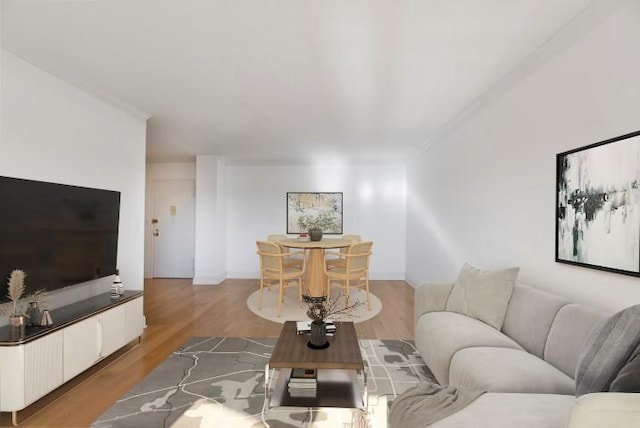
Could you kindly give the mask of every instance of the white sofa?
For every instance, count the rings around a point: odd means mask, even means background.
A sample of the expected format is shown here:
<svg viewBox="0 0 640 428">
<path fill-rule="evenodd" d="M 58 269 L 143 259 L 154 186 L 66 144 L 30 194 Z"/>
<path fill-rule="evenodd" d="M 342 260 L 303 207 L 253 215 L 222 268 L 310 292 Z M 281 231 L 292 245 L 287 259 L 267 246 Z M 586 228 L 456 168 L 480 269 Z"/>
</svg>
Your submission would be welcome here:
<svg viewBox="0 0 640 428">
<path fill-rule="evenodd" d="M 610 392 L 586 394 L 576 399 L 574 375 L 582 347 L 591 330 L 609 315 L 583 305 L 570 302 L 554 294 L 517 283 L 511 296 L 501 331 L 469 316 L 444 310 L 454 283 L 428 283 L 417 287 L 415 295 L 415 345 L 440 384 L 487 391 L 465 408 L 432 424 L 433 428 L 487 427 L 552 428 L 640 427 L 640 394 L 614 393 Z"/>
</svg>

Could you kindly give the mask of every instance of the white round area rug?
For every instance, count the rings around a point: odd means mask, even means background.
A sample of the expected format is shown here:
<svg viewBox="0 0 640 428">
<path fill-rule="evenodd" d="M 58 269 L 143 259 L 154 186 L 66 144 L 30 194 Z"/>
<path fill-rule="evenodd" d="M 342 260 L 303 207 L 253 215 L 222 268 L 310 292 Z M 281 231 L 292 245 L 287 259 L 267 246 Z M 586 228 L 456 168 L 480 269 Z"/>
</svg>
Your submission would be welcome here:
<svg viewBox="0 0 640 428">
<path fill-rule="evenodd" d="M 263 300 L 261 309 L 258 309 L 259 293 L 258 289 L 247 298 L 247 305 L 250 310 L 257 315 L 268 320 L 279 323 L 289 320 L 299 321 L 308 320 L 309 318 L 306 314 L 308 307 L 304 302 L 300 302 L 298 298 L 297 289 L 293 288 L 286 289 L 280 318 L 277 316 L 278 302 L 278 288 L 274 286 L 269 290 L 265 288 L 263 291 Z M 335 321 L 352 321 L 355 323 L 366 321 L 376 316 L 382 310 L 382 303 L 378 297 L 370 293 L 371 310 L 367 309 L 366 298 L 366 291 L 358 289 L 352 289 L 349 301 L 352 302 L 357 300 L 362 303 L 352 311 L 352 316 L 347 316 L 343 315 L 328 317 Z M 337 288 L 331 297 L 332 301 L 338 294 L 339 292 Z M 340 302 L 346 297 L 341 295 Z"/>
</svg>

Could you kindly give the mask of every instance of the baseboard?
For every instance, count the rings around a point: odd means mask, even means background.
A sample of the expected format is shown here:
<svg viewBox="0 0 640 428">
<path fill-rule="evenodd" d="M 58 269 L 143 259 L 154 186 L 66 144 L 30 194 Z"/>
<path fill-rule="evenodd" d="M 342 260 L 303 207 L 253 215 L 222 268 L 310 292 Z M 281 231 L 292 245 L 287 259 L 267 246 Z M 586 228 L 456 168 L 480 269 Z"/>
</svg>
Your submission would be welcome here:
<svg viewBox="0 0 640 428">
<path fill-rule="evenodd" d="M 417 282 L 408 278 L 405 278 L 405 281 L 414 288 L 417 288 L 418 284 Z"/>
<path fill-rule="evenodd" d="M 260 274 L 257 270 L 253 272 L 227 272 L 227 278 L 232 279 L 258 279 L 260 278 Z"/>
<path fill-rule="evenodd" d="M 193 284 L 196 285 L 216 285 L 220 283 L 226 279 L 228 277 L 224 276 L 199 276 L 193 278 Z"/>
<path fill-rule="evenodd" d="M 385 272 L 377 273 L 379 272 L 370 272 L 369 277 L 370 280 L 405 280 L 405 273 Z"/>
<path fill-rule="evenodd" d="M 431 280 L 425 280 L 424 278 L 420 279 L 420 278 L 413 277 L 410 275 L 406 275 L 405 280 L 408 284 L 415 288 L 416 288 L 422 283 L 430 281 Z"/>
</svg>

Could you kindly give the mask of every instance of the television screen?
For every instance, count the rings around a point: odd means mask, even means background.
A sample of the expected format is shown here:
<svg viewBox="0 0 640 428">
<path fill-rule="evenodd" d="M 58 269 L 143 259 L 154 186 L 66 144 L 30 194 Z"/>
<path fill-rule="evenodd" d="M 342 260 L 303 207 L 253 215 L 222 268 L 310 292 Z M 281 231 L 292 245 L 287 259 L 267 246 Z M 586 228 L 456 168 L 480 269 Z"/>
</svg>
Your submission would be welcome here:
<svg viewBox="0 0 640 428">
<path fill-rule="evenodd" d="M 20 269 L 26 272 L 26 296 L 42 289 L 48 291 L 73 285 L 114 274 L 116 269 L 117 256 L 120 192 L 6 177 L 0 177 L 0 280 L 0 302 L 8 302 L 7 291 L 8 278 L 14 269 Z"/>
</svg>

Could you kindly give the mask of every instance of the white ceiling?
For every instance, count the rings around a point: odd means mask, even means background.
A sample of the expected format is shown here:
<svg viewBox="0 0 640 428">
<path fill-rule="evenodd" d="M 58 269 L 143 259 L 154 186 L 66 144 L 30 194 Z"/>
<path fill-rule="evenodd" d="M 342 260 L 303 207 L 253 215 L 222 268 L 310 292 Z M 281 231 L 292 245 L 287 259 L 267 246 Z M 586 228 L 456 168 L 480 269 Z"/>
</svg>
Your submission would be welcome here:
<svg viewBox="0 0 640 428">
<path fill-rule="evenodd" d="M 148 117 L 147 158 L 151 161 L 191 160 L 200 153 L 247 161 L 336 159 L 357 160 L 401 159 L 429 143 L 459 115 L 591 4 L 592 0 L 315 0 L 2 0 L 2 44 L 5 49 L 64 80 L 116 105 Z"/>
</svg>

